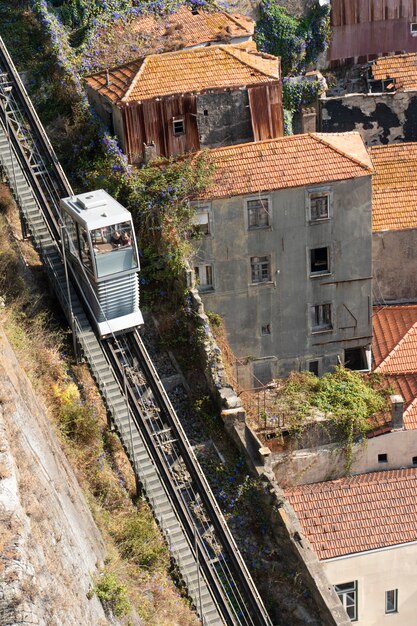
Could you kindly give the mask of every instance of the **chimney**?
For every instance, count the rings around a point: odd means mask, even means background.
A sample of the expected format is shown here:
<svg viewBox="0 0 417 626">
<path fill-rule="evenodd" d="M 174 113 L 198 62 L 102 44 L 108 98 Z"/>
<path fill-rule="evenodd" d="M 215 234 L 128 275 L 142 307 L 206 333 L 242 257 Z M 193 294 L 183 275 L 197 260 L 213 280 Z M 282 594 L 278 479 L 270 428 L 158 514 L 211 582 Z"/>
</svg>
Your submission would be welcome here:
<svg viewBox="0 0 417 626">
<path fill-rule="evenodd" d="M 107 68 L 106 71 L 106 86 L 109 86 L 111 83 L 109 75 L 109 72 Z"/>
<path fill-rule="evenodd" d="M 144 143 L 144 147 L 143 160 L 145 164 L 149 163 L 149 162 L 157 157 L 155 142 L 152 142 L 148 144 Z"/>
<path fill-rule="evenodd" d="M 398 430 L 403 429 L 403 420 L 404 400 L 401 395 L 390 395 L 391 406 L 392 426 L 393 429 Z"/>
<path fill-rule="evenodd" d="M 303 108 L 301 112 L 301 133 L 312 133 L 316 132 L 316 111 L 314 107 L 310 108 Z"/>
</svg>

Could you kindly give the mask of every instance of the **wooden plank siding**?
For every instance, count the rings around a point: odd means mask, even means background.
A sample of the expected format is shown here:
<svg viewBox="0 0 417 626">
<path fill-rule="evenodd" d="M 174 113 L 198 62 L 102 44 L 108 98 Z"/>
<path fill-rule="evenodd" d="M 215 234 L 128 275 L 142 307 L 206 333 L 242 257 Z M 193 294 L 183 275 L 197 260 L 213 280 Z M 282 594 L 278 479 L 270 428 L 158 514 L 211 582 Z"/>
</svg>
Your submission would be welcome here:
<svg viewBox="0 0 417 626">
<path fill-rule="evenodd" d="M 157 156 L 167 156 L 197 151 L 200 147 L 196 117 L 196 96 L 191 94 L 180 96 L 151 100 L 127 106 L 122 109 L 126 152 L 130 163 L 137 163 L 142 160 L 145 144 L 155 143 Z M 184 117 L 185 134 L 175 136 L 173 132 L 173 118 Z"/>
<path fill-rule="evenodd" d="M 331 21 L 333 34 L 328 54 L 329 61 L 333 62 L 349 60 L 361 63 L 385 54 L 417 51 L 417 37 L 413 37 L 410 31 L 410 23 L 417 20 L 417 0 L 331 0 Z"/>
<path fill-rule="evenodd" d="M 269 84 L 253 87 L 248 87 L 248 93 L 254 139 L 254 141 L 259 141 L 283 136 L 284 132 L 283 126 L 282 103 L 282 88 L 281 84 L 276 84 L 270 85 Z"/>
<path fill-rule="evenodd" d="M 392 20 L 403 18 L 410 20 L 417 15 L 417 0 L 331 0 L 331 23 L 333 27 L 345 26 L 359 23 Z"/>
</svg>

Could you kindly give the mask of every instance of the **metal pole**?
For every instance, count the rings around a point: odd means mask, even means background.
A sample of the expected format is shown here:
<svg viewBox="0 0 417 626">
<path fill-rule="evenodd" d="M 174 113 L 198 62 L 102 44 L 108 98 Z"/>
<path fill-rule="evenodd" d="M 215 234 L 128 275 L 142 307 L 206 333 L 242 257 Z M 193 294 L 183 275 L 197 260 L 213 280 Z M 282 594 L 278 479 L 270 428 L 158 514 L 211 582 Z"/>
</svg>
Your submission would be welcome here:
<svg viewBox="0 0 417 626">
<path fill-rule="evenodd" d="M 68 305 L 70 321 L 70 325 L 72 330 L 73 342 L 73 349 L 76 361 L 78 364 L 79 359 L 77 342 L 77 338 L 75 320 L 72 308 L 71 295 L 68 271 L 66 254 L 64 242 L 64 231 L 67 227 L 61 223 L 60 224 L 61 245 L 62 251 L 62 256 L 64 264 L 65 275 L 67 291 Z"/>
</svg>

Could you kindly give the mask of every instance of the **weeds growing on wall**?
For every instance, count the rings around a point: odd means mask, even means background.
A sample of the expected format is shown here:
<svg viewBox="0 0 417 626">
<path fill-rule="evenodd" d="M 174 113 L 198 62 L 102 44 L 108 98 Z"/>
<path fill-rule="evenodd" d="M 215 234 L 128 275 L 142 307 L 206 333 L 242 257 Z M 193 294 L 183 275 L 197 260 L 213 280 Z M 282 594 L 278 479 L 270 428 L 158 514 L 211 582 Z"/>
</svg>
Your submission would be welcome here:
<svg viewBox="0 0 417 626">
<path fill-rule="evenodd" d="M 345 450 L 345 467 L 348 472 L 351 466 L 353 443 L 362 438 L 375 427 L 375 417 L 388 409 L 387 398 L 389 392 L 385 389 L 375 389 L 370 378 L 365 377 L 359 373 L 339 366 L 334 373 L 329 373 L 319 378 L 308 372 L 300 373 L 295 373 L 289 376 L 280 392 L 280 401 L 277 405 L 279 414 L 284 415 L 294 437 L 300 437 L 305 429 L 307 424 L 314 419 L 314 412 L 319 412 L 336 427 L 341 447 Z"/>
</svg>

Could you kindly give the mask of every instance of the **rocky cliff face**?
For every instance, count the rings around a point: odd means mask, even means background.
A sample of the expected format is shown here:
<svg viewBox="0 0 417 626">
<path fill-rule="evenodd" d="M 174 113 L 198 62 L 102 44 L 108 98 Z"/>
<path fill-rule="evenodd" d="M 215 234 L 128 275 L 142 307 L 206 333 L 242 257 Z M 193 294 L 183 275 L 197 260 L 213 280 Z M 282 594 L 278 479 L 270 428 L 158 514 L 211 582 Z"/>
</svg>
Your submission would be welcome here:
<svg viewBox="0 0 417 626">
<path fill-rule="evenodd" d="M 32 386 L 19 365 L 9 343 L 0 328 L 0 626 L 24 625 L 103 626 L 109 623 L 98 600 L 86 598 L 92 576 L 104 558 L 103 542 L 91 516 L 79 486 Z"/>
</svg>

